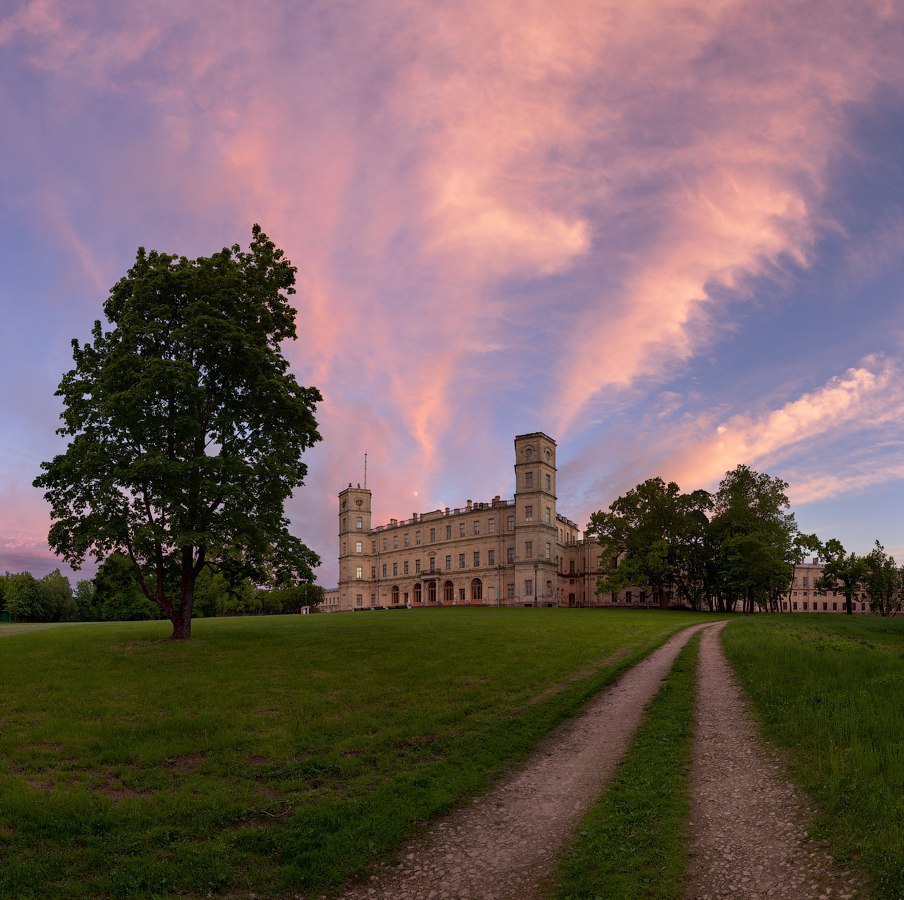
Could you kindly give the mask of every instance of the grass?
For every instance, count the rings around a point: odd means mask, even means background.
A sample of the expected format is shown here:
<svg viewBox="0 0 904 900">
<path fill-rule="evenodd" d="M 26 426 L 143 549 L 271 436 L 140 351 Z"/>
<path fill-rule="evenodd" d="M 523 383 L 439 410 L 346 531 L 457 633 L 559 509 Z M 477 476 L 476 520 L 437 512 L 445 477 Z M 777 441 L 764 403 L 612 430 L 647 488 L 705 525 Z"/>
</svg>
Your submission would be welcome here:
<svg viewBox="0 0 904 900">
<path fill-rule="evenodd" d="M 794 780 L 811 795 L 820 810 L 815 834 L 827 839 L 838 861 L 859 865 L 871 876 L 875 897 L 904 898 L 904 620 L 867 617 L 817 616 L 758 616 L 731 625 L 723 634 L 726 653 L 752 699 L 767 737 L 789 752 Z"/>
<path fill-rule="evenodd" d="M 677 658 L 674 667 L 650 706 L 625 758 L 620 763 L 606 793 L 582 823 L 578 838 L 561 861 L 555 900 L 646 898 L 653 900 L 677 900 L 683 896 L 682 879 L 686 864 L 685 822 L 689 809 L 688 783 L 691 755 L 696 662 L 700 636 L 695 635 Z"/>
<path fill-rule="evenodd" d="M 158 896 L 242 892 L 272 897 L 310 889 L 331 889 L 395 850 L 417 825 L 484 788 L 497 774 L 526 756 L 539 738 L 627 667 L 699 615 L 631 611 L 441 609 L 329 616 L 198 620 L 190 644 L 167 643 L 165 623 L 111 623 L 14 635 L 0 641 L 0 896 Z"/>
</svg>

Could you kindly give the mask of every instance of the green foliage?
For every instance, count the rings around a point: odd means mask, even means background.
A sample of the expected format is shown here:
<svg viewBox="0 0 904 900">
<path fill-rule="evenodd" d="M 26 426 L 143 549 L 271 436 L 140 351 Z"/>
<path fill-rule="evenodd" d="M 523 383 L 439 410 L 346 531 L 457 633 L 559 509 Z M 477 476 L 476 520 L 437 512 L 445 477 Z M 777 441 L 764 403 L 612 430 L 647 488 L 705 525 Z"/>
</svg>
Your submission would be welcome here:
<svg viewBox="0 0 904 900">
<path fill-rule="evenodd" d="M 684 897 L 682 881 L 687 857 L 685 822 L 689 809 L 688 786 L 691 758 L 696 662 L 700 636 L 694 636 L 677 659 L 671 673 L 648 708 L 645 719 L 600 802 L 582 822 L 577 840 L 561 861 L 558 887 L 552 896 L 558 900 L 585 898 L 678 898 Z"/>
<path fill-rule="evenodd" d="M 101 565 L 94 580 L 94 590 L 91 598 L 95 621 L 122 621 L 160 619 L 164 613 L 143 594 L 135 578 L 134 568 L 130 559 L 122 553 L 112 553 Z"/>
<path fill-rule="evenodd" d="M 752 699 L 767 736 L 791 754 L 793 779 L 813 797 L 819 810 L 818 834 L 827 839 L 837 859 L 862 865 L 874 881 L 871 897 L 904 898 L 904 756 L 901 752 L 904 718 L 901 699 L 904 688 L 904 619 L 829 616 L 779 617 L 757 616 L 731 624 L 723 634 L 726 653 Z"/>
<path fill-rule="evenodd" d="M 28 572 L 4 575 L 5 610 L 8 614 L 18 620 L 28 622 L 39 622 L 48 620 L 50 608 L 46 600 L 46 595 L 41 589 L 40 583 Z"/>
<path fill-rule="evenodd" d="M 0 731 L 0 838 L 3 844 L 0 896 L 259 895 L 318 895 L 393 851 L 425 821 L 487 787 L 490 780 L 525 757 L 543 735 L 621 671 L 695 618 L 691 614 L 579 610 L 439 609 L 388 613 L 198 620 L 192 646 L 161 644 L 163 626 L 156 622 L 86 625 L 0 638 L 11 652 L 0 652 L 0 682 L 4 687 L 3 727 Z"/>
<path fill-rule="evenodd" d="M 34 480 L 52 506 L 51 547 L 76 568 L 89 553 L 100 561 L 117 552 L 128 555 L 145 597 L 157 604 L 173 623 L 173 637 L 189 637 L 195 580 L 205 563 L 216 565 L 231 582 L 246 577 L 261 582 L 266 572 L 278 580 L 310 581 L 317 556 L 290 533 L 283 509 L 286 498 L 304 481 L 303 452 L 319 439 L 313 412 L 320 392 L 297 385 L 279 344 L 296 337 L 295 312 L 289 301 L 297 271 L 256 225 L 248 253 L 235 246 L 195 260 L 139 249 L 134 266 L 112 289 L 103 309 L 112 330 L 95 323 L 90 343 L 73 342 L 74 368 L 63 376 L 58 392 L 64 404 L 62 435 L 70 440 L 65 453 L 42 465 L 43 474 Z"/>
<path fill-rule="evenodd" d="M 617 592 L 627 586 L 650 587 L 659 605 L 666 606 L 669 592 L 676 586 L 680 598 L 696 609 L 702 596 L 704 567 L 703 540 L 707 524 L 706 510 L 712 505 L 705 490 L 682 495 L 674 482 L 666 483 L 659 477 L 645 481 L 612 503 L 607 511 L 592 514 L 588 533 L 598 539 L 603 549 L 602 562 L 607 574 L 598 583 L 598 591 Z"/>
<path fill-rule="evenodd" d="M 40 580 L 39 585 L 44 597 L 44 601 L 49 621 L 69 621 L 74 617 L 75 607 L 71 585 L 68 578 L 62 575 L 58 567 Z"/>
<path fill-rule="evenodd" d="M 877 540 L 873 549 L 865 558 L 865 572 L 862 584 L 864 594 L 872 612 L 877 612 L 882 616 L 892 616 L 901 610 L 904 599 L 904 584 L 902 584 L 902 572 L 897 566 L 894 558 L 886 553 L 881 543 Z"/>
<path fill-rule="evenodd" d="M 845 598 L 845 609 L 847 614 L 853 614 L 853 599 L 863 588 L 863 581 L 866 575 L 866 559 L 853 552 L 847 553 L 841 542 L 836 539 L 830 539 L 821 547 L 821 555 L 825 561 L 822 576 L 815 582 L 815 590 L 823 596 L 830 591 L 840 591 Z"/>
</svg>

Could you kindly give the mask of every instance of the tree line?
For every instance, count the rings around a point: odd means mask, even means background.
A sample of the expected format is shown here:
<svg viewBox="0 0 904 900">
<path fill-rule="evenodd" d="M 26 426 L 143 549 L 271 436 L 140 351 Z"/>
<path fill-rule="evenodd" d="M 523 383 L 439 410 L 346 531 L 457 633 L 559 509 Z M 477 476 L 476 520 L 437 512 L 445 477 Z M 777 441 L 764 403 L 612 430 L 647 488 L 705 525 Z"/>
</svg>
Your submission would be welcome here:
<svg viewBox="0 0 904 900">
<path fill-rule="evenodd" d="M 740 464 L 726 474 L 715 493 L 699 490 L 683 494 L 677 484 L 657 477 L 646 480 L 615 500 L 607 510 L 592 514 L 588 532 L 602 547 L 597 591 L 616 593 L 629 586 L 648 589 L 659 606 L 677 605 L 716 611 L 779 611 L 791 592 L 796 566 L 812 555 L 823 560 L 823 573 L 813 587 L 818 594 L 837 593 L 845 597 L 845 612 L 852 614 L 855 597 L 867 603 L 872 611 L 887 617 L 904 608 L 904 571 L 878 540 L 870 553 L 862 555 L 847 551 L 837 538 L 823 542 L 814 534 L 803 534 L 798 527 L 787 496 L 788 483 Z"/>
<path fill-rule="evenodd" d="M 164 619 L 165 613 L 146 597 L 136 580 L 131 559 L 115 552 L 102 563 L 94 579 L 79 579 L 73 589 L 70 580 L 57 569 L 39 579 L 29 572 L 7 573 L 0 577 L 0 613 L 22 622 L 59 622 L 74 621 L 89 622 Z M 283 614 L 298 613 L 303 606 L 316 607 L 323 600 L 323 588 L 309 583 L 277 587 L 256 585 L 246 578 L 232 584 L 220 573 L 205 569 L 197 579 L 193 616 L 198 617 Z"/>
</svg>

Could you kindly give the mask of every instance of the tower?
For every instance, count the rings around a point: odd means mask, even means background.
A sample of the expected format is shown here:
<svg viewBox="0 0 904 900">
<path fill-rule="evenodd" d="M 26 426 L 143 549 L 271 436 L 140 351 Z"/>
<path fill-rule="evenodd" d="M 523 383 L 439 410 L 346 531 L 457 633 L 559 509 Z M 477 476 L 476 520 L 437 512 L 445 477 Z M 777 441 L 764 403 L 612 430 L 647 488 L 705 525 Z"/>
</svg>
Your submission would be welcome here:
<svg viewBox="0 0 904 900">
<path fill-rule="evenodd" d="M 371 595 L 373 590 L 371 537 L 371 491 L 358 485 L 354 488 L 351 483 L 339 493 L 339 607 L 341 611 L 371 606 Z"/>
<path fill-rule="evenodd" d="M 515 436 L 515 594 L 523 604 L 553 604 L 556 597 L 556 442 L 543 432 Z"/>
</svg>

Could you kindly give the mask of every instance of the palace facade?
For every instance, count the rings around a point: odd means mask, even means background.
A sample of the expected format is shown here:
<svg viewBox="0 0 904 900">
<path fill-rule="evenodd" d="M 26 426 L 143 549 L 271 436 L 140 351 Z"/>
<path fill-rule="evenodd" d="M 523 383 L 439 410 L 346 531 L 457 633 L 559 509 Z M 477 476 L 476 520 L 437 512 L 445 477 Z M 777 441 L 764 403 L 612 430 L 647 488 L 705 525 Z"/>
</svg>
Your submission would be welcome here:
<svg viewBox="0 0 904 900">
<path fill-rule="evenodd" d="M 365 487 L 350 485 L 339 493 L 339 591 L 329 592 L 324 609 L 345 610 L 440 605 L 588 605 L 595 597 L 598 545 L 584 540 L 578 525 L 557 511 L 556 441 L 540 431 L 515 437 L 515 490 L 513 499 L 494 498 L 486 503 L 468 500 L 464 506 L 413 514 L 409 519 L 372 526 L 372 492 Z"/>
</svg>

